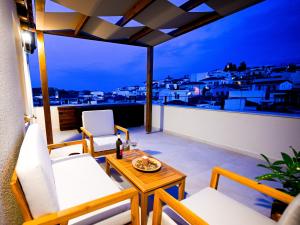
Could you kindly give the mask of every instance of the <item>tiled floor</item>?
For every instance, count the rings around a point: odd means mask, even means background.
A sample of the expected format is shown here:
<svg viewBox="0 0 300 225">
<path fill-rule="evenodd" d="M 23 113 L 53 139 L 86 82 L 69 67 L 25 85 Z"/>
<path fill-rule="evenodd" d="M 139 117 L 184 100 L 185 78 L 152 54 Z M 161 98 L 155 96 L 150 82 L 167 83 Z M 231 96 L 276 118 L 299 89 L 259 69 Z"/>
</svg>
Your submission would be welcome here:
<svg viewBox="0 0 300 225">
<path fill-rule="evenodd" d="M 187 196 L 191 195 L 209 185 L 211 170 L 214 166 L 219 166 L 230 170 L 252 179 L 264 172 L 262 168 L 255 166 L 263 161 L 254 158 L 226 150 L 221 148 L 195 141 L 189 139 L 160 132 L 155 132 L 147 135 L 142 127 L 140 128 L 130 128 L 131 140 L 139 142 L 137 148 L 145 151 L 158 159 L 163 161 L 183 172 L 187 175 L 186 192 Z M 256 210 L 265 215 L 270 215 L 270 205 L 271 199 L 257 192 L 226 179 L 221 179 L 219 186 L 219 190 L 240 202 Z M 69 131 L 66 133 L 62 132 L 58 133 L 55 137 L 57 141 L 70 140 L 82 137 L 75 131 Z M 124 181 L 118 175 L 114 174 L 115 179 L 124 187 L 130 185 Z M 99 160 L 100 165 L 104 167 L 104 160 Z M 176 193 L 176 189 L 169 190 L 172 194 Z"/>
</svg>

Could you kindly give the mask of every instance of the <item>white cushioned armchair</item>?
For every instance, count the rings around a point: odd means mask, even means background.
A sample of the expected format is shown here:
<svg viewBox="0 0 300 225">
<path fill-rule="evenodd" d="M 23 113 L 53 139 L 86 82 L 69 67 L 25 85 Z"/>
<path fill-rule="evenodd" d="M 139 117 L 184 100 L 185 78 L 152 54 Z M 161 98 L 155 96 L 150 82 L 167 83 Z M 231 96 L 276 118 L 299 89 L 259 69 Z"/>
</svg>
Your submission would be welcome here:
<svg viewBox="0 0 300 225">
<path fill-rule="evenodd" d="M 30 126 L 27 131 L 21 147 L 16 167 L 11 179 L 11 188 L 19 205 L 25 222 L 24 225 L 43 224 L 57 224 L 88 225 L 92 224 L 103 225 L 112 224 L 121 225 L 131 223 L 135 225 L 139 224 L 138 192 L 133 188 L 122 190 L 119 185 L 110 178 L 91 155 L 87 154 L 81 154 L 58 158 L 53 160 L 49 156 L 47 146 L 42 132 L 36 123 L 35 124 Z"/>
<path fill-rule="evenodd" d="M 179 224 L 183 225 L 187 224 L 198 225 L 274 225 L 300 225 L 300 194 L 295 198 L 287 194 L 265 185 L 256 182 L 252 180 L 229 171 L 218 167 L 215 167 L 212 172 L 210 186 L 183 200 L 179 201 L 174 198 L 162 189 L 157 190 L 155 194 L 153 216 L 153 225 L 174 225 Z M 221 175 L 232 180 L 269 196 L 273 198 L 289 204 L 289 205 L 278 223 L 248 207 L 238 202 L 222 193 L 217 190 L 219 178 Z M 169 206 L 162 212 L 162 204 L 164 202 Z"/>
<path fill-rule="evenodd" d="M 95 110 L 91 111 L 82 111 L 82 119 L 83 127 L 81 127 L 82 133 L 82 137 L 84 141 L 84 151 L 90 153 L 93 157 L 97 157 L 115 152 L 115 146 L 117 138 L 116 134 L 117 134 L 118 130 L 125 133 L 125 141 L 129 141 L 129 131 L 125 128 L 114 124 L 114 118 L 112 110 Z"/>
</svg>

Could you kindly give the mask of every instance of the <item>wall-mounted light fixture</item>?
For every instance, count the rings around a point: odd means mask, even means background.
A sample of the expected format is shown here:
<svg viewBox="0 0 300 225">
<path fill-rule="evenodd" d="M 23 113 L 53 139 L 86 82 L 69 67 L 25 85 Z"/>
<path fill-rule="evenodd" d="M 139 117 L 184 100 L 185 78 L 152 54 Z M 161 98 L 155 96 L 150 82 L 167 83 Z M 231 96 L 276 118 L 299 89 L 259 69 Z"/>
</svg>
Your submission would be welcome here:
<svg viewBox="0 0 300 225">
<path fill-rule="evenodd" d="M 23 30 L 22 33 L 22 39 L 24 44 L 31 44 L 32 42 L 32 37 L 30 33 L 31 33 L 31 32 Z"/>
<path fill-rule="evenodd" d="M 35 39 L 35 33 L 29 31 L 23 30 L 21 32 L 23 46 L 25 51 L 28 53 L 32 54 L 36 48 Z"/>
</svg>

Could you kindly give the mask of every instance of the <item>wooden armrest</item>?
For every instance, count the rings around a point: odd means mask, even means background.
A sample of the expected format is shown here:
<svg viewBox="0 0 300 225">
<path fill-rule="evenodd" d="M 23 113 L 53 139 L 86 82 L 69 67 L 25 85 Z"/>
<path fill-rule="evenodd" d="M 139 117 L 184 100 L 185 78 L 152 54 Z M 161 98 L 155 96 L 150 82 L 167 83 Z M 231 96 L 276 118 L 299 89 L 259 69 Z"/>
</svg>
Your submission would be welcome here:
<svg viewBox="0 0 300 225">
<path fill-rule="evenodd" d="M 83 127 L 80 128 L 82 132 L 83 149 L 84 153 L 87 153 L 88 152 L 93 155 L 94 149 L 94 145 L 93 134 Z M 89 138 L 90 142 L 90 148 L 88 148 L 86 140 L 86 135 Z"/>
<path fill-rule="evenodd" d="M 116 133 L 118 129 L 119 130 L 125 133 L 126 137 L 125 136 L 126 140 L 129 140 L 129 130 L 125 128 L 118 125 L 115 125 L 115 131 Z"/>
<path fill-rule="evenodd" d="M 210 183 L 210 187 L 217 189 L 220 175 L 221 175 L 239 183 L 267 195 L 275 199 L 279 200 L 288 204 L 292 201 L 294 197 L 269 186 L 262 184 L 250 179 L 235 173 L 219 167 L 214 167 L 212 171 L 212 174 Z"/>
<path fill-rule="evenodd" d="M 90 138 L 93 138 L 93 134 L 88 131 L 88 130 L 83 127 L 80 128 L 83 133 L 84 134 Z"/>
<path fill-rule="evenodd" d="M 85 203 L 54 213 L 48 214 L 27 222 L 23 223 L 23 225 L 35 225 L 39 224 L 41 225 L 60 224 L 65 223 L 71 219 L 75 218 L 80 216 L 94 211 L 125 200 L 127 199 L 131 199 L 131 224 L 135 225 L 139 225 L 139 218 L 138 193 L 135 188 L 129 188 L 114 194 Z"/>
<path fill-rule="evenodd" d="M 77 141 L 63 142 L 65 143 L 50 144 L 47 146 L 50 151 L 54 149 L 64 147 L 78 144 L 82 144 L 82 140 L 75 140 Z"/>
<path fill-rule="evenodd" d="M 189 223 L 193 225 L 209 225 L 206 222 L 189 209 L 162 189 L 159 189 L 155 191 L 154 203 L 153 212 L 153 220 L 152 225 L 160 225 L 162 220 L 162 205 L 163 201 L 165 203 L 171 208 L 179 214 Z"/>
</svg>

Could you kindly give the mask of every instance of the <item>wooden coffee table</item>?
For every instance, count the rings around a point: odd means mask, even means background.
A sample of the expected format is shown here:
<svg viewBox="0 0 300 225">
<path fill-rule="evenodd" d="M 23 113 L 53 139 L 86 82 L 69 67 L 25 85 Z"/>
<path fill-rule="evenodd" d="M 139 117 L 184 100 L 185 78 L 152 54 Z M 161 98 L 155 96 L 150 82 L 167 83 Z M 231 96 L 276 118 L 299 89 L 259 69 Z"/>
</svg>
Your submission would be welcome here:
<svg viewBox="0 0 300 225">
<path fill-rule="evenodd" d="M 124 177 L 139 190 L 141 197 L 141 224 L 146 225 L 147 221 L 148 201 L 149 195 L 153 194 L 155 190 L 161 188 L 166 189 L 173 186 L 178 185 L 178 199 L 181 200 L 184 198 L 185 185 L 185 181 L 186 175 L 182 173 L 168 165 L 162 162 L 162 166 L 160 170 L 156 172 L 150 173 L 141 172 L 135 169 L 132 165 L 132 160 L 145 155 L 151 157 L 153 157 L 144 152 L 139 150 L 130 150 L 123 153 L 123 159 L 116 159 L 115 154 L 111 154 L 106 156 L 106 172 L 109 176 L 111 167 L 118 171 Z"/>
</svg>

